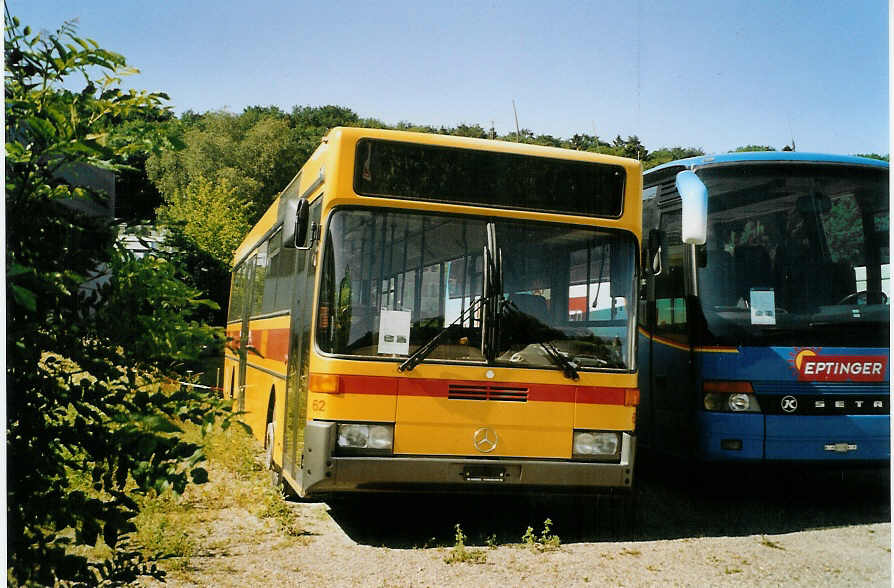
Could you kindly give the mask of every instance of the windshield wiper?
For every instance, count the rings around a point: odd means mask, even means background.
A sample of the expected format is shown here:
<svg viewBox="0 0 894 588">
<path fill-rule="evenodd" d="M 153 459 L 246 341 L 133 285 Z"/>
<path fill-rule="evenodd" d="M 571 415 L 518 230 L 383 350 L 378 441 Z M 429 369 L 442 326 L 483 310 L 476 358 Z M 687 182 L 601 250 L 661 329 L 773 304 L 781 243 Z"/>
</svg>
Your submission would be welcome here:
<svg viewBox="0 0 894 588">
<path fill-rule="evenodd" d="M 398 368 L 399 371 L 410 371 L 417 365 L 423 361 L 438 345 L 442 337 L 454 326 L 465 320 L 467 314 L 471 317 L 476 310 L 483 305 L 485 298 L 481 297 L 473 302 L 450 324 L 445 327 L 420 347 L 402 363 Z"/>
<path fill-rule="evenodd" d="M 564 376 L 573 380 L 579 380 L 579 375 L 577 370 L 578 366 L 575 362 L 570 360 L 550 342 L 540 342 L 539 344 L 553 362 L 555 364 L 562 369 Z"/>
<path fill-rule="evenodd" d="M 578 369 L 579 365 L 569 359 L 550 342 L 547 340 L 533 340 L 529 343 L 535 343 L 541 346 L 549 359 L 558 367 L 562 369 L 564 375 L 570 379 L 577 380 L 579 379 Z M 532 324 L 539 328 L 541 332 L 537 338 L 554 335 L 556 332 L 547 325 L 545 325 L 535 317 L 520 310 L 515 303 L 510 300 L 505 300 L 501 305 L 501 311 L 507 310 L 519 316 L 524 317 Z"/>
<path fill-rule="evenodd" d="M 477 309 L 484 308 L 481 314 L 482 334 L 482 353 L 488 362 L 492 361 L 499 335 L 499 316 L 502 311 L 503 300 L 502 291 L 502 272 L 501 253 L 496 244 L 496 233 L 495 224 L 491 222 L 486 225 L 486 242 L 483 251 L 483 295 L 472 303 L 452 322 L 421 346 L 398 367 L 399 372 L 410 371 L 427 357 L 438 345 L 442 337 L 455 325 L 462 322 L 468 313 L 470 318 Z"/>
</svg>

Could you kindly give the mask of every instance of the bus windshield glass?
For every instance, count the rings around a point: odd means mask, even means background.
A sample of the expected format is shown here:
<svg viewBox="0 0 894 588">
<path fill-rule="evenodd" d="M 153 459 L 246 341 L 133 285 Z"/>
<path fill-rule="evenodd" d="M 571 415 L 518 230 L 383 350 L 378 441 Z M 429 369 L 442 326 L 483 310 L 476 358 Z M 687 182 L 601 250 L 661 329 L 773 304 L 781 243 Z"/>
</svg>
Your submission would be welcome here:
<svg viewBox="0 0 894 588">
<path fill-rule="evenodd" d="M 708 241 L 696 253 L 698 293 L 708 332 L 720 344 L 823 345 L 836 340 L 838 345 L 871 346 L 888 344 L 890 280 L 889 270 L 889 184 L 887 170 L 861 166 L 794 163 L 734 165 L 707 167 L 696 172 L 708 188 Z"/>
<path fill-rule="evenodd" d="M 581 369 L 631 370 L 630 346 L 635 259 L 637 249 L 632 234 L 584 226 L 397 211 L 393 209 L 341 209 L 332 214 L 324 245 L 316 340 L 321 350 L 331 354 L 372 358 L 406 358 L 449 326 L 425 360 L 484 363 L 489 355 L 496 366 L 555 368 L 557 363 L 546 348 L 552 348 Z M 476 303 L 485 293 L 485 250 L 488 224 L 492 222 L 502 265 L 501 291 L 493 293 L 501 302 L 492 350 L 483 349 L 482 312 Z"/>
</svg>

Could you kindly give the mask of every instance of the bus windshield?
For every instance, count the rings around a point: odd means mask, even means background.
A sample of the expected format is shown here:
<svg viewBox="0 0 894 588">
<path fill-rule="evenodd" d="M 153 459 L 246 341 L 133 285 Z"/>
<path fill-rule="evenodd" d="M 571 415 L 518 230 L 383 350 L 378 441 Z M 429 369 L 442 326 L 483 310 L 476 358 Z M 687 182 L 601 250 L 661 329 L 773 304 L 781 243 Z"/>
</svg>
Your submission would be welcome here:
<svg viewBox="0 0 894 588">
<path fill-rule="evenodd" d="M 405 358 L 454 322 L 425 360 L 484 363 L 489 355 L 496 366 L 555 368 L 557 363 L 547 350 L 550 346 L 579 369 L 631 370 L 632 352 L 630 346 L 635 260 L 636 250 L 634 235 L 585 226 L 398 211 L 391 209 L 341 209 L 332 214 L 324 246 L 316 341 L 323 352 L 372 358 Z M 483 349 L 481 312 L 464 312 L 484 294 L 483 274 L 488 223 L 492 223 L 502 261 L 502 292 L 496 293 L 503 303 L 492 350 Z"/>
<path fill-rule="evenodd" d="M 835 341 L 837 345 L 860 346 L 888 345 L 890 280 L 889 271 L 889 184 L 887 170 L 853 166 L 796 163 L 708 166 L 696 172 L 708 188 L 708 242 L 697 251 L 697 288 L 707 330 L 716 341 L 725 344 L 820 345 Z"/>
</svg>

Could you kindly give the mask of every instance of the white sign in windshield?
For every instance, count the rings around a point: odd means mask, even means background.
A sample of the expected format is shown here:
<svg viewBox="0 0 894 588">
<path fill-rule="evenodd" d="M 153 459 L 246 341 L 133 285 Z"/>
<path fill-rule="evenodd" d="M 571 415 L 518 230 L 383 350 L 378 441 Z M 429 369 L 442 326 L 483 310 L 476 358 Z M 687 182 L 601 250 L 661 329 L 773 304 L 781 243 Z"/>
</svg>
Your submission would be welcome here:
<svg viewBox="0 0 894 588">
<path fill-rule="evenodd" d="M 411 319 L 412 312 L 408 311 L 395 311 L 382 309 L 380 318 L 378 350 L 378 354 L 385 354 L 408 355 L 409 351 L 409 343 Z"/>
<path fill-rule="evenodd" d="M 750 291 L 750 301 L 751 323 L 759 325 L 776 325 L 775 297 L 775 293 L 773 289 L 760 289 L 752 288 Z"/>
</svg>

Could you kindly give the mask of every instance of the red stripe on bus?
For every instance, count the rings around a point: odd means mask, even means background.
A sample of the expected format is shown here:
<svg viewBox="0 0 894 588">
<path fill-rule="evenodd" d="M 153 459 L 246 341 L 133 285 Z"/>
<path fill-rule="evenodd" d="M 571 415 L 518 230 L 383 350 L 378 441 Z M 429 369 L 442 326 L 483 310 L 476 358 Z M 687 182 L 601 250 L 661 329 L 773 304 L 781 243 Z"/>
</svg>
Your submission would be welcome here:
<svg viewBox="0 0 894 588">
<path fill-rule="evenodd" d="M 548 402 L 562 402 L 584 404 L 625 405 L 626 388 L 572 386 L 566 385 L 532 384 L 523 384 L 511 382 L 452 380 L 414 379 L 391 377 L 340 375 L 339 392 L 348 394 L 391 395 L 438 398 L 448 398 L 451 386 L 460 387 L 464 389 L 473 388 L 485 389 L 495 392 L 527 391 L 527 401 Z"/>
<path fill-rule="evenodd" d="M 592 387 L 577 387 L 575 401 L 578 404 L 600 404 L 621 405 L 625 405 L 626 389 L 624 388 Z"/>
</svg>

